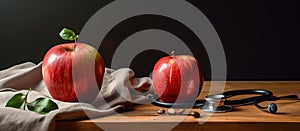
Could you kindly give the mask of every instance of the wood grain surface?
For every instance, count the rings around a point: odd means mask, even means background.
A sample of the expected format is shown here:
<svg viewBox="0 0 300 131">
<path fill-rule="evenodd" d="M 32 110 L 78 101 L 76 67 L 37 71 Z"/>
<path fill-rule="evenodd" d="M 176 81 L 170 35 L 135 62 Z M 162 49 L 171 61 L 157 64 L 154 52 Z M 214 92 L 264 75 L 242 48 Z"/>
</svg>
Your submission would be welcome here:
<svg viewBox="0 0 300 131">
<path fill-rule="evenodd" d="M 149 104 L 134 106 L 133 108 L 118 114 L 101 118 L 97 118 L 89 120 L 71 121 L 56 121 L 56 130 L 88 131 L 101 130 L 146 130 L 150 131 L 159 130 L 201 130 L 208 131 L 212 130 L 221 131 L 232 131 L 236 130 L 245 131 L 257 131 L 282 130 L 289 131 L 291 130 L 300 131 L 300 100 L 281 100 L 273 102 L 278 105 L 278 114 L 273 114 L 267 113 L 257 109 L 254 105 L 239 106 L 235 106 L 233 112 L 219 113 L 207 113 L 195 108 L 186 110 L 186 114 L 192 111 L 197 111 L 201 113 L 201 118 L 193 118 L 192 116 L 180 115 L 158 115 L 156 111 L 162 108 Z M 203 99 L 209 92 L 214 93 L 223 92 L 223 84 L 225 83 L 225 91 L 241 89 L 264 89 L 271 90 L 275 96 L 280 96 L 294 94 L 300 96 L 300 81 L 226 81 L 228 82 L 218 81 L 206 81 L 200 95 L 199 99 Z M 234 99 L 238 99 L 247 97 L 247 95 L 231 98 Z M 262 102 L 261 105 L 267 106 L 271 101 L 266 102 Z"/>
</svg>

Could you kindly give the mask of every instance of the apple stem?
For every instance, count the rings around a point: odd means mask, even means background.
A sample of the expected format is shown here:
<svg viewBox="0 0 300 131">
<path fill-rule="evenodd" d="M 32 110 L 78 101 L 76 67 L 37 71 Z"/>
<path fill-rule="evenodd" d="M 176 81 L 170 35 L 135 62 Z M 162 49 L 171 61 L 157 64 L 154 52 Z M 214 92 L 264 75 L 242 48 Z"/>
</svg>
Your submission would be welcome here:
<svg viewBox="0 0 300 131">
<path fill-rule="evenodd" d="M 175 58 L 175 52 L 174 49 L 171 53 L 172 56 L 175 60 L 176 56 Z"/>
<path fill-rule="evenodd" d="M 28 105 L 26 104 L 28 103 L 27 99 L 29 92 L 31 92 L 32 89 L 30 87 L 29 89 L 25 96 L 25 105 Z M 24 106 L 23 110 L 25 110 L 25 108 L 26 106 Z"/>
<path fill-rule="evenodd" d="M 78 37 L 74 39 L 74 44 L 75 42 L 74 49 L 75 50 L 77 45 L 77 41 Z"/>
<path fill-rule="evenodd" d="M 74 41 L 75 42 L 74 51 L 75 49 L 77 44 L 77 40 L 79 36 L 80 35 L 76 35 L 75 32 L 69 29 L 65 28 L 63 28 L 59 34 L 59 35 L 62 39 L 67 40 Z"/>
</svg>

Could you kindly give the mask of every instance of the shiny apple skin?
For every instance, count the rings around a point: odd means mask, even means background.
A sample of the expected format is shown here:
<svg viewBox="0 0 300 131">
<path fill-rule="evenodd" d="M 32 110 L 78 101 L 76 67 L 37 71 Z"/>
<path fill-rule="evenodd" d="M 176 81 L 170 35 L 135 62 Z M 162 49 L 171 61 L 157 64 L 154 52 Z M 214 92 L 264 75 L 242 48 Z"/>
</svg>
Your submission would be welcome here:
<svg viewBox="0 0 300 131">
<path fill-rule="evenodd" d="M 177 102 L 184 103 L 194 102 L 200 94 L 203 85 L 204 79 L 203 74 L 199 63 L 194 57 L 187 55 L 180 55 L 178 56 L 167 56 L 160 59 L 155 65 L 153 70 L 152 77 L 154 88 L 156 93 L 159 97 L 161 101 L 171 103 Z"/>
<path fill-rule="evenodd" d="M 86 102 L 90 102 L 97 96 L 100 89 L 101 89 L 104 73 L 105 67 L 104 62 L 101 55 L 96 49 L 89 45 L 81 43 L 77 43 L 75 47 L 75 43 L 68 43 L 66 44 L 61 44 L 53 47 L 48 51 L 44 57 L 42 65 L 42 73 L 44 82 L 49 92 L 53 98 L 59 100 L 67 102 L 73 102 L 77 101 Z M 88 69 L 92 67 L 93 69 Z"/>
</svg>

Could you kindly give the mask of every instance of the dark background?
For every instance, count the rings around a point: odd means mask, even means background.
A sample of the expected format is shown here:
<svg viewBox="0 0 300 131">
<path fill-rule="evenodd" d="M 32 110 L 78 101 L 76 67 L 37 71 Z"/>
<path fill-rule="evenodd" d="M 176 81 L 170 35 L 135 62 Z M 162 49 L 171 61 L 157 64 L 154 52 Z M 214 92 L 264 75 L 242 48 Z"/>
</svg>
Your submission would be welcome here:
<svg viewBox="0 0 300 131">
<path fill-rule="evenodd" d="M 299 29 L 300 22 L 299 11 L 299 2 L 290 0 L 225 0 L 188 0 L 204 13 L 216 29 L 223 44 L 227 61 L 228 80 L 300 80 L 300 61 Z M 90 17 L 111 0 L 91 0 L 87 1 L 79 0 L 53 0 L 49 1 L 31 0 L 1 0 L 0 5 L 0 70 L 4 69 L 16 64 L 28 61 L 32 61 L 36 63 L 42 60 L 44 54 L 53 46 L 64 42 L 57 34 L 62 28 L 66 26 L 71 28 L 78 33 Z M 120 25 L 136 25 L 132 23 L 142 23 L 140 28 L 135 28 L 127 33 L 134 33 L 134 29 L 140 30 L 145 27 L 150 28 L 159 28 L 160 22 L 165 22 L 167 21 L 177 27 L 179 31 L 187 32 L 183 35 L 179 36 L 186 40 L 185 42 L 194 43 L 198 42 L 197 39 L 193 38 L 188 29 L 176 25 L 176 21 L 173 21 L 167 18 L 156 18 L 152 21 L 158 26 L 147 25 L 148 18 L 161 16 L 151 16 L 142 18 L 133 19 L 120 23 Z M 150 64 L 145 68 L 133 63 L 142 63 L 136 61 L 143 60 L 140 56 L 149 56 L 152 51 L 147 51 L 140 54 L 133 62 L 131 66 L 137 72 L 137 75 L 142 76 L 149 71 L 152 65 Z M 202 64 L 206 80 L 210 80 L 210 66 L 208 61 L 207 54 L 199 54 L 195 51 L 196 56 Z M 107 36 L 105 41 L 115 40 L 115 47 L 127 34 L 119 34 L 112 30 Z M 109 59 L 110 53 L 104 50 L 105 46 L 98 49 L 104 57 L 107 67 L 110 67 Z M 154 58 L 155 59 L 166 54 L 156 52 Z M 117 27 L 113 30 L 119 30 L 126 29 L 125 27 Z M 167 30 L 175 34 L 176 31 L 172 32 L 170 26 Z M 140 68 L 147 69 L 144 72 Z"/>
</svg>

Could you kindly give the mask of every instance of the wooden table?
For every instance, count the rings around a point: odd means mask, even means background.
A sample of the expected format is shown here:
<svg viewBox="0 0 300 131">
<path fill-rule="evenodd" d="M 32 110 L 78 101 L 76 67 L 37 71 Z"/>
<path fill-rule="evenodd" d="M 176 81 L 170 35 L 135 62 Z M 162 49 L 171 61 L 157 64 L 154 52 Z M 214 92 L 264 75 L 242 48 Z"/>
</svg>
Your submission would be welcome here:
<svg viewBox="0 0 300 131">
<path fill-rule="evenodd" d="M 84 131 L 109 130 L 147 130 L 151 131 L 160 130 L 203 130 L 230 131 L 234 130 L 247 131 L 260 131 L 279 130 L 292 131 L 290 130 L 300 131 L 300 100 L 281 100 L 275 102 L 279 108 L 277 114 L 266 113 L 257 109 L 254 105 L 240 106 L 234 107 L 233 112 L 221 113 L 215 113 L 209 118 L 210 114 L 202 112 L 198 109 L 191 109 L 195 111 L 201 112 L 201 118 L 197 119 L 190 116 L 181 116 L 159 115 L 155 112 L 162 107 L 157 107 L 150 104 L 140 105 L 134 107 L 131 111 L 127 111 L 120 114 L 90 120 L 72 121 L 56 121 L 56 130 Z M 300 81 L 227 81 L 226 83 L 225 90 L 248 89 L 265 89 L 270 90 L 277 96 L 296 94 L 300 96 Z M 203 88 L 199 99 L 203 99 L 208 93 L 211 84 L 218 90 L 222 89 L 222 82 L 214 82 L 206 81 Z M 265 106 L 270 102 L 264 102 L 260 104 Z M 236 97 L 232 99 L 239 99 L 240 97 Z M 248 96 L 241 96 L 246 97 Z"/>
</svg>

